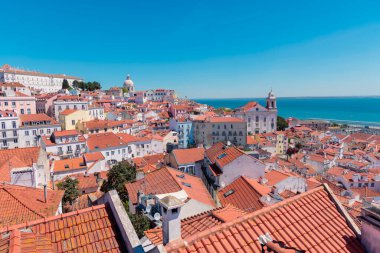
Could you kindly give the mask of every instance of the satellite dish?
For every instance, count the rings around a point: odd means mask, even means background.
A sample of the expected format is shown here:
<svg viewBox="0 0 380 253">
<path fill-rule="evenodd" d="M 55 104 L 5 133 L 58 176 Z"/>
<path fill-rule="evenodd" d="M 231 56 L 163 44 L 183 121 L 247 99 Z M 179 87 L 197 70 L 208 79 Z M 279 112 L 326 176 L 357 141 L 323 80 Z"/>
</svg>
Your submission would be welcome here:
<svg viewBox="0 0 380 253">
<path fill-rule="evenodd" d="M 148 205 L 145 210 L 147 213 L 150 213 L 152 206 L 150 205 Z"/>
<path fill-rule="evenodd" d="M 154 216 L 155 221 L 159 221 L 161 217 L 160 213 L 155 213 Z"/>
</svg>

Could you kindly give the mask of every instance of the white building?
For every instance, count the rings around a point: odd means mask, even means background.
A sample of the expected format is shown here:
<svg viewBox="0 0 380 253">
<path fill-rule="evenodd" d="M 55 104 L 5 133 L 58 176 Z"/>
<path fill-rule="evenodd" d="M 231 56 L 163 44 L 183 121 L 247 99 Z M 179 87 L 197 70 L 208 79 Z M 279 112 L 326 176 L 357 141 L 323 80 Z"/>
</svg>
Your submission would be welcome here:
<svg viewBox="0 0 380 253">
<path fill-rule="evenodd" d="M 270 91 L 266 100 L 266 107 L 261 105 L 256 102 L 250 102 L 244 106 L 239 108 L 235 110 L 234 115 L 236 117 L 244 119 L 247 123 L 247 130 L 248 134 L 252 134 L 273 132 L 277 130 L 277 107 L 276 98 L 272 91 Z"/>
<path fill-rule="evenodd" d="M 11 149 L 19 147 L 18 138 L 19 119 L 16 112 L 12 111 L 0 111 L 0 148 L 3 149 Z"/>
<path fill-rule="evenodd" d="M 178 148 L 182 148 L 187 149 L 190 145 L 194 144 L 194 138 L 192 126 L 192 121 L 185 119 L 184 120 L 180 119 L 175 119 L 171 118 L 169 123 L 170 125 L 170 130 L 176 131 L 178 134 Z"/>
<path fill-rule="evenodd" d="M 86 143 L 85 138 L 81 135 L 75 130 L 66 130 L 62 131 L 58 131 L 54 132 L 51 136 L 41 136 L 41 147 L 49 154 L 59 159 L 77 157 L 83 154 L 86 150 Z"/>
<path fill-rule="evenodd" d="M 57 97 L 53 102 L 54 117 L 58 120 L 59 113 L 67 109 L 82 110 L 87 111 L 89 107 L 89 100 L 78 96 L 72 95 L 65 95 L 63 96 Z"/>
<path fill-rule="evenodd" d="M 161 102 L 167 101 L 170 102 L 174 102 L 175 96 L 176 98 L 175 92 L 174 90 L 156 89 L 157 90 L 152 90 L 138 91 L 134 93 L 135 98 L 135 102 L 138 104 L 143 104 L 148 101 Z"/>
<path fill-rule="evenodd" d="M 77 77 L 71 76 L 67 76 L 63 74 L 47 74 L 35 71 L 30 71 L 19 69 L 12 67 L 5 63 L 0 69 L 0 82 L 18 82 L 28 87 L 33 90 L 43 92 L 43 93 L 56 92 L 62 88 L 62 83 L 65 78 L 68 82 L 71 87 L 74 80 L 82 81 L 82 79 Z"/>
<path fill-rule="evenodd" d="M 40 142 L 41 136 L 46 136 L 44 135 L 50 136 L 53 132 L 62 130 L 60 124 L 45 114 L 25 114 L 20 116 L 19 140 L 19 147 L 25 147 L 40 146 Z"/>
</svg>

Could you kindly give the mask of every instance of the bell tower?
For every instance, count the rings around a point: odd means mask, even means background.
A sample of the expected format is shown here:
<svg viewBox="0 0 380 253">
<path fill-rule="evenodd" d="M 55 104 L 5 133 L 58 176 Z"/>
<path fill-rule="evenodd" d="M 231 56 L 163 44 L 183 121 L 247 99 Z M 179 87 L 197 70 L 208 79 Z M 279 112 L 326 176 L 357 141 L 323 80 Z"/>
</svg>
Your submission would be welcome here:
<svg viewBox="0 0 380 253">
<path fill-rule="evenodd" d="M 268 94 L 268 97 L 266 99 L 266 108 L 269 110 L 277 110 L 277 103 L 276 98 L 272 90 L 271 88 L 271 90 Z"/>
</svg>

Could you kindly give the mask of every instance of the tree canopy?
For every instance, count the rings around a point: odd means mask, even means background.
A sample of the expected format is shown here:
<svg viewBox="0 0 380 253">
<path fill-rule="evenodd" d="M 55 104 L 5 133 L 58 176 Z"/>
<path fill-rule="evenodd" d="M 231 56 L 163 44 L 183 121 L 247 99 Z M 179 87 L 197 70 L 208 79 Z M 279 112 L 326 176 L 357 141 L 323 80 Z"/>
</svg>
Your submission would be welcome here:
<svg viewBox="0 0 380 253">
<path fill-rule="evenodd" d="M 124 184 L 131 181 L 132 181 L 136 179 L 136 168 L 131 164 L 127 162 L 123 161 L 115 165 L 109 170 L 108 174 L 108 178 L 106 182 L 104 182 L 101 189 L 103 192 L 107 192 L 114 189 L 117 191 L 120 197 L 124 202 L 128 199 L 126 189 L 125 191 Z"/>
<path fill-rule="evenodd" d="M 79 81 L 75 80 L 73 83 L 73 87 L 78 88 L 82 90 L 88 91 L 92 91 L 101 89 L 101 84 L 99 82 L 95 81 L 91 82 L 87 82 Z"/>
<path fill-rule="evenodd" d="M 68 81 L 66 80 L 68 79 L 63 79 L 62 85 L 62 89 L 70 89 L 71 88 Z"/>
<path fill-rule="evenodd" d="M 288 124 L 284 118 L 280 116 L 277 116 L 277 131 L 281 131 L 285 130 L 288 126 Z"/>
<path fill-rule="evenodd" d="M 69 204 L 72 205 L 73 203 L 79 196 L 80 195 L 78 187 L 79 181 L 75 178 L 73 178 L 67 177 L 65 180 L 57 184 L 58 189 L 66 191 L 65 192 L 63 197 L 63 201 L 65 204 Z"/>
</svg>

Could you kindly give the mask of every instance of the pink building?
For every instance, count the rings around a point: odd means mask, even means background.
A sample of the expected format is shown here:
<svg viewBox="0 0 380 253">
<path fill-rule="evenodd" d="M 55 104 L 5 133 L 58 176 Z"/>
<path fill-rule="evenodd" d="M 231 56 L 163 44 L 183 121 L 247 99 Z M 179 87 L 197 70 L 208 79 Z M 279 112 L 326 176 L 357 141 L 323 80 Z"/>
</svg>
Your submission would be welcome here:
<svg viewBox="0 0 380 253">
<path fill-rule="evenodd" d="M 35 98 L 31 96 L 30 90 L 21 84 L 17 83 L 0 83 L 0 110 L 16 111 L 18 115 L 25 114 L 36 114 L 36 102 Z"/>
</svg>

